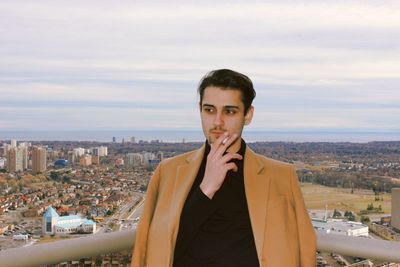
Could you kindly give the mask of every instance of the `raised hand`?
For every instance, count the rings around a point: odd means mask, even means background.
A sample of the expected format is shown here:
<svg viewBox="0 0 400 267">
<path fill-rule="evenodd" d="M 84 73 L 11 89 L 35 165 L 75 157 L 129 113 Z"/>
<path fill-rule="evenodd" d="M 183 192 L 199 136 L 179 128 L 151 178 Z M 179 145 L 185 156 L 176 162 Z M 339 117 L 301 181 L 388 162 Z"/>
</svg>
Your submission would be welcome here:
<svg viewBox="0 0 400 267">
<path fill-rule="evenodd" d="M 207 157 L 207 162 L 204 175 L 200 188 L 205 195 L 212 199 L 215 193 L 219 190 L 225 179 L 226 175 L 229 170 L 237 171 L 237 167 L 235 163 L 231 162 L 227 163 L 233 159 L 237 159 L 242 160 L 243 158 L 240 154 L 236 153 L 228 153 L 223 155 L 229 146 L 237 139 L 238 135 L 236 134 L 230 136 L 226 131 L 223 135 L 219 136 L 219 138 L 211 145 L 211 149 Z"/>
</svg>

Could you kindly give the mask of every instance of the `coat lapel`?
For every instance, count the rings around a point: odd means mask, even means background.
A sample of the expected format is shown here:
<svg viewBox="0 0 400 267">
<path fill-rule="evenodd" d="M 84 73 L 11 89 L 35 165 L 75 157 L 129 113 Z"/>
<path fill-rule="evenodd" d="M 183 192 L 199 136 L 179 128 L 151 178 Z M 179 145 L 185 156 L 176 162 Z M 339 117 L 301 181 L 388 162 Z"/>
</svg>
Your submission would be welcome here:
<svg viewBox="0 0 400 267">
<path fill-rule="evenodd" d="M 183 164 L 178 166 L 176 176 L 175 182 L 172 194 L 172 198 L 170 212 L 171 210 L 170 216 L 172 225 L 172 246 L 174 247 L 177 236 L 180 217 L 185 202 L 188 194 L 192 186 L 199 169 L 200 165 L 202 161 L 205 148 L 205 144 L 202 147 L 186 158 L 186 162 Z"/>
<path fill-rule="evenodd" d="M 262 257 L 262 253 L 264 240 L 264 233 L 266 225 L 266 210 L 268 198 L 270 180 L 267 172 L 261 173 L 264 168 L 264 164 L 254 152 L 247 146 L 244 163 L 244 178 L 245 190 L 248 208 L 255 242 L 258 256 L 261 261 Z"/>
</svg>

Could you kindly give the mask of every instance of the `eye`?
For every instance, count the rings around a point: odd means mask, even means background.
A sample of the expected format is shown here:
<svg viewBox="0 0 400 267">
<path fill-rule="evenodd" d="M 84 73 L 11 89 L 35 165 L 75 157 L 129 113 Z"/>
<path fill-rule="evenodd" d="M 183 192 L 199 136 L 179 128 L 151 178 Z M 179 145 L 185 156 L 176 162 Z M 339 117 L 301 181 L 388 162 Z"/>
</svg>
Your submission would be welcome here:
<svg viewBox="0 0 400 267">
<path fill-rule="evenodd" d="M 227 109 L 226 111 L 225 109 L 225 113 L 229 115 L 233 115 L 236 114 L 236 110 L 231 109 Z"/>
<path fill-rule="evenodd" d="M 210 107 L 204 107 L 203 110 L 208 113 L 213 113 L 214 112 L 214 108 Z"/>
</svg>

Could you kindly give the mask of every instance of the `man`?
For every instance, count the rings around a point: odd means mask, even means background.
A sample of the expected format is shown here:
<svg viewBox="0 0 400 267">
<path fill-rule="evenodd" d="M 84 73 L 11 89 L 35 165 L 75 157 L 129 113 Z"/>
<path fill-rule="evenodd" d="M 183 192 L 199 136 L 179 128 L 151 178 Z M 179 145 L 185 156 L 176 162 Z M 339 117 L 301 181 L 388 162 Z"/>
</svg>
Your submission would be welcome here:
<svg viewBox="0 0 400 267">
<path fill-rule="evenodd" d="M 201 81 L 198 89 L 200 97 L 199 109 L 206 142 L 200 149 L 167 159 L 160 163 L 149 183 L 144 209 L 137 229 L 135 246 L 132 261 L 132 267 L 217 267 L 288 267 L 292 266 L 315 267 L 315 234 L 306 210 L 295 171 L 292 165 L 264 157 L 253 152 L 241 138 L 243 127 L 251 122 L 254 111 L 252 104 L 255 94 L 251 80 L 247 76 L 231 70 L 222 69 L 210 72 Z"/>
</svg>

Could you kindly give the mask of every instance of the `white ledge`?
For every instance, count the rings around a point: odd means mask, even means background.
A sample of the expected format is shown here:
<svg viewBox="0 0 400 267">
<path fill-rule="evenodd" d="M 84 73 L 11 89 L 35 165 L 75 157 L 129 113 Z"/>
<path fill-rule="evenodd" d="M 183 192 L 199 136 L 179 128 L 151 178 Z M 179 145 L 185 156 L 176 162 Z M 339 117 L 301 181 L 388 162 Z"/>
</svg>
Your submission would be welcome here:
<svg viewBox="0 0 400 267">
<path fill-rule="evenodd" d="M 134 244 L 135 230 L 129 230 L 125 231 L 122 231 L 92 235 L 85 237 L 76 238 L 46 243 L 34 245 L 26 247 L 16 248 L 0 251 L 0 265 L 10 267 L 30 267 L 61 263 L 66 261 L 73 260 L 126 250 L 131 250 Z"/>
<path fill-rule="evenodd" d="M 380 240 L 376 239 L 372 239 L 364 237 L 351 237 L 331 234 L 321 233 L 317 233 L 317 246 L 318 250 L 323 251 L 334 252 L 338 254 L 358 257 L 363 258 L 376 259 L 388 261 L 393 262 L 400 262 L 400 242 Z"/>
<path fill-rule="evenodd" d="M 131 250 L 134 244 L 135 230 L 126 230 L 117 232 L 100 234 L 77 238 L 35 245 L 27 247 L 16 248 L 0 251 L 0 260 L 1 266 L 14 267 L 29 267 L 40 266 L 59 263 L 71 260 L 75 260 L 115 252 L 126 250 Z M 400 262 L 400 242 L 388 241 L 358 237 L 350 237 L 331 234 L 317 233 L 317 244 L 318 250 L 332 252 L 339 254 L 366 258 L 383 260 L 391 262 Z"/>
</svg>

